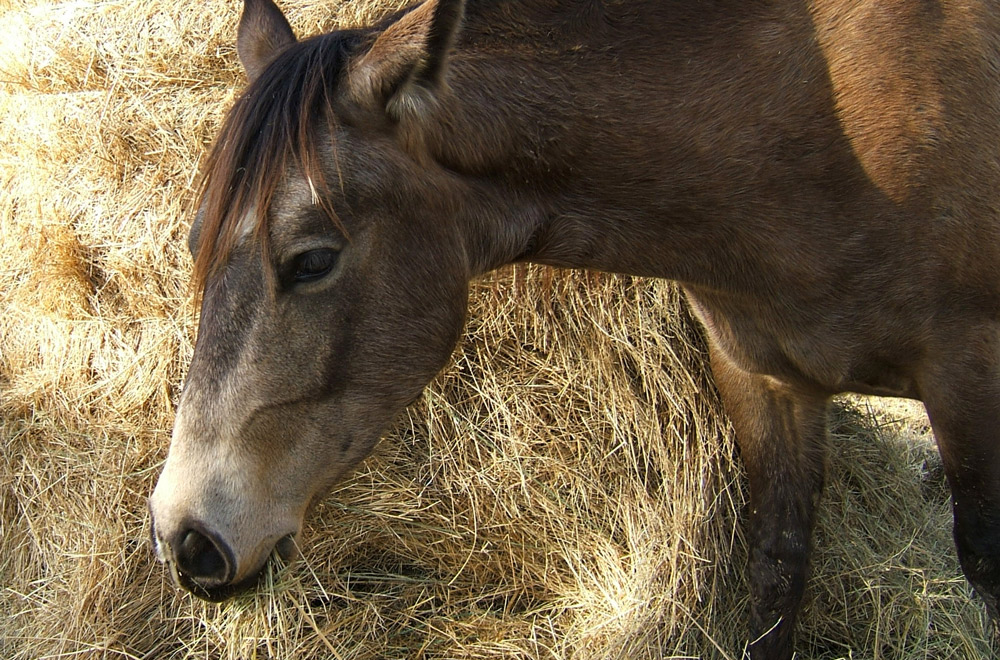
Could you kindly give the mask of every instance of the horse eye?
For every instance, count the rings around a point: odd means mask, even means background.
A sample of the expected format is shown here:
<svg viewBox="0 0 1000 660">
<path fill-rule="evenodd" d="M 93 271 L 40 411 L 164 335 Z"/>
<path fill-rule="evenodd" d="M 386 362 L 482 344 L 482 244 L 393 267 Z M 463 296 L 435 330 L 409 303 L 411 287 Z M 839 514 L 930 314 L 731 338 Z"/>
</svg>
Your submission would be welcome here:
<svg viewBox="0 0 1000 660">
<path fill-rule="evenodd" d="M 337 260 L 338 252 L 332 249 L 318 249 L 308 251 L 297 256 L 295 260 L 294 279 L 298 282 L 308 282 L 317 280 L 327 275 L 333 268 Z"/>
</svg>

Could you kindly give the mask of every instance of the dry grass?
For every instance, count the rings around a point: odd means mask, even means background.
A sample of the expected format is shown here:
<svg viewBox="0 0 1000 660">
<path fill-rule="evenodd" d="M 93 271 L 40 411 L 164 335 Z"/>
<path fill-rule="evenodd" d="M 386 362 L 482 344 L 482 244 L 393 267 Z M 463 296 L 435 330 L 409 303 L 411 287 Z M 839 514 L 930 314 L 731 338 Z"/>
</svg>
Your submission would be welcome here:
<svg viewBox="0 0 1000 660">
<path fill-rule="evenodd" d="M 192 346 L 196 322 L 188 296 L 185 242 L 194 172 L 240 82 L 232 41 L 238 10 L 236 2 L 0 0 L 0 533 L 0 658 L 643 658 L 736 656 L 745 627 L 743 481 L 704 363 L 700 339 L 674 289 L 665 283 L 528 268 L 506 271 L 475 285 L 469 332 L 450 366 L 409 411 L 353 479 L 339 487 L 310 518 L 302 561 L 274 576 L 267 589 L 218 607 L 176 592 L 148 553 L 145 501 L 164 458 L 176 395 Z M 982 658 L 990 655 L 980 604 L 970 600 L 951 547 L 945 483 L 925 433 L 850 401 L 835 415 L 836 448 L 820 522 L 816 568 L 800 633 L 801 655 L 810 658 Z M 326 3 L 284 2 L 301 34 L 361 21 L 379 9 L 372 2 Z"/>
</svg>

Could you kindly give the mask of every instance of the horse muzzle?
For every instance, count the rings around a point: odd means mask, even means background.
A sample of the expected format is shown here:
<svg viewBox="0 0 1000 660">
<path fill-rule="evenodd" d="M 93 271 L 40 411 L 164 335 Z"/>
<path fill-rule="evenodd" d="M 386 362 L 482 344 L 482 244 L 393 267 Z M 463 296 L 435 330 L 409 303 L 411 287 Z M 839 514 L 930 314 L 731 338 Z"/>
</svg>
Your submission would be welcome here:
<svg viewBox="0 0 1000 660">
<path fill-rule="evenodd" d="M 151 521 L 151 543 L 157 559 L 168 567 L 175 584 L 203 600 L 214 602 L 221 602 L 257 586 L 270 558 L 276 556 L 287 563 L 297 555 L 296 532 L 269 535 L 251 551 L 244 554 L 242 561 L 224 535 L 198 520 L 185 517 L 175 524 L 158 524 L 152 500 L 149 505 Z"/>
</svg>

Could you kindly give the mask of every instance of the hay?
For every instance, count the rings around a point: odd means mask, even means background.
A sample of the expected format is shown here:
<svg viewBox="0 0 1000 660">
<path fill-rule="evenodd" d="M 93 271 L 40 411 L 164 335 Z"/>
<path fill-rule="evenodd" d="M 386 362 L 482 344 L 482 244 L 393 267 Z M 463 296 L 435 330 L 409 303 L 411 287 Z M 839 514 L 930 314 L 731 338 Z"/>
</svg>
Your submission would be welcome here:
<svg viewBox="0 0 1000 660">
<path fill-rule="evenodd" d="M 738 521 L 745 500 L 738 463 L 708 377 L 698 332 L 668 283 L 529 268 L 508 269 L 475 284 L 468 332 L 451 363 L 351 480 L 341 485 L 309 519 L 301 561 L 271 576 L 266 588 L 218 607 L 175 591 L 149 553 L 145 503 L 165 455 L 174 403 L 193 344 L 195 316 L 189 299 L 185 242 L 194 174 L 224 112 L 242 83 L 232 46 L 238 3 L 13 0 L 0 9 L 0 432 L 0 658 L 587 658 L 734 657 L 746 628 L 745 546 Z M 950 541 L 947 496 L 937 458 L 925 435 L 850 402 L 836 417 L 837 446 L 819 526 L 816 565 L 800 630 L 800 654 L 812 658 L 981 658 L 991 655 L 980 605 L 970 599 Z M 372 2 L 310 3 L 283 3 L 300 34 L 363 21 L 385 10 Z"/>
</svg>

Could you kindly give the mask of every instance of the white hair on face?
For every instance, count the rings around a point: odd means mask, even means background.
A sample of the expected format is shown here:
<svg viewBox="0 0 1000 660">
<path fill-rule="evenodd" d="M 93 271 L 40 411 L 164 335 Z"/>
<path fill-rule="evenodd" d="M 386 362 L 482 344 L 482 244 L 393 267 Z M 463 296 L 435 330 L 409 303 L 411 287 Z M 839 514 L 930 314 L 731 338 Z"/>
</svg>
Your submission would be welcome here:
<svg viewBox="0 0 1000 660">
<path fill-rule="evenodd" d="M 309 188 L 310 194 L 310 198 L 311 202 L 314 206 L 318 206 L 320 203 L 320 197 L 313 180 L 312 177 L 307 177 L 306 180 Z"/>
<path fill-rule="evenodd" d="M 260 222 L 257 206 L 253 204 L 244 215 L 240 219 L 236 229 L 235 235 L 237 238 L 237 242 L 241 242 L 247 239 L 257 228 Z"/>
</svg>

